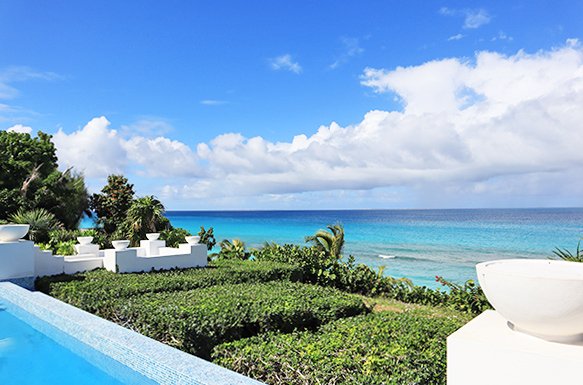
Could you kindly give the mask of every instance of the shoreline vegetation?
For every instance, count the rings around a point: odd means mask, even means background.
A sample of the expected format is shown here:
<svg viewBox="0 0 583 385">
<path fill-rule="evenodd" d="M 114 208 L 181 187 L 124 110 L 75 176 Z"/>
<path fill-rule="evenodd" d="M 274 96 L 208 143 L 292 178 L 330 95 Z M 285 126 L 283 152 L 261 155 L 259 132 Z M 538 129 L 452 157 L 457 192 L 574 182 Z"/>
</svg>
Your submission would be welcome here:
<svg viewBox="0 0 583 385">
<path fill-rule="evenodd" d="M 37 278 L 36 288 L 63 301 L 190 353 L 270 384 L 446 384 L 446 337 L 473 317 L 490 307 L 480 287 L 470 280 L 460 285 L 435 276 L 445 290 L 416 286 L 408 279 L 386 276 L 382 268 L 376 271 L 364 264 L 356 264 L 353 255 L 343 256 L 345 230 L 340 224 L 331 224 L 326 228 L 306 237 L 306 245 L 266 243 L 261 247 L 249 250 L 239 239 L 220 241 L 220 252 L 211 254 L 208 268 L 117 274 L 100 269 L 84 273 Z M 83 176 L 71 170 L 58 171 L 56 152 L 50 136 L 39 132 L 37 136 L 1 131 L 0 136 L 0 221 L 30 224 L 29 239 L 59 255 L 73 254 L 77 236 L 91 236 L 103 248 L 111 247 L 111 240 L 128 239 L 134 246 L 150 232 L 159 232 L 169 247 L 182 243 L 190 231 L 174 227 L 166 217 L 163 204 L 154 196 L 136 197 L 132 184 L 122 175 L 110 175 L 100 193 L 88 195 Z M 198 234 L 210 252 L 217 243 L 213 228 L 201 227 Z M 77 229 L 83 214 L 96 216 L 96 228 L 87 230 Z M 580 258 L 580 249 L 573 255 L 563 249 L 556 249 L 557 257 Z"/>
</svg>

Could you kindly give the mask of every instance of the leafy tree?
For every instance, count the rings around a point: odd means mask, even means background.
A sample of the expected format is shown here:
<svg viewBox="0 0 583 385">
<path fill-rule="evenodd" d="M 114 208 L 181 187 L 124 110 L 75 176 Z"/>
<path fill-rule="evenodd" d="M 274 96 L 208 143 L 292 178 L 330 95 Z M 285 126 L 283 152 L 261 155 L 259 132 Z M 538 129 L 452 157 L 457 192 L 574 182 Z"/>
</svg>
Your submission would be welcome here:
<svg viewBox="0 0 583 385">
<path fill-rule="evenodd" d="M 345 243 L 344 236 L 344 229 L 342 225 L 338 224 L 334 225 L 328 225 L 327 227 L 329 231 L 325 230 L 319 230 L 312 236 L 307 236 L 305 240 L 309 243 L 312 243 L 318 250 L 323 252 L 328 256 L 334 259 L 340 259 L 342 256 L 342 251 Z"/>
<path fill-rule="evenodd" d="M 38 208 L 30 211 L 26 211 L 20 210 L 9 218 L 11 222 L 18 224 L 29 224 L 30 228 L 26 238 L 36 243 L 45 243 L 49 241 L 49 232 L 61 228 L 62 224 L 57 220 L 54 214 L 42 208 Z"/>
<path fill-rule="evenodd" d="M 164 215 L 164 207 L 162 203 L 153 196 L 146 196 L 134 200 L 127 212 L 126 224 L 128 231 L 128 237 L 133 245 L 137 245 L 141 239 L 145 239 L 147 233 L 155 232 L 170 228 L 169 220 Z"/>
<path fill-rule="evenodd" d="M 75 228 L 87 207 L 87 193 L 82 175 L 73 173 L 69 170 L 62 172 L 57 169 L 57 161 L 56 150 L 50 135 L 38 131 L 36 138 L 28 134 L 0 131 L 0 219 L 6 219 L 18 211 L 42 208 L 54 214 L 57 220 L 68 228 Z"/>
<path fill-rule="evenodd" d="M 114 234 L 120 225 L 125 222 L 128 211 L 134 199 L 134 194 L 133 184 L 128 183 L 128 179 L 121 175 L 109 175 L 107 181 L 107 185 L 102 188 L 101 193 L 93 194 L 90 200 L 90 208 L 94 211 L 98 218 L 98 222 L 102 225 L 107 234 Z"/>
<path fill-rule="evenodd" d="M 32 201 L 34 207 L 43 208 L 53 213 L 67 229 L 76 229 L 81 221 L 84 212 L 89 213 L 88 208 L 88 195 L 83 176 L 80 174 L 73 173 L 70 168 L 64 172 L 54 171 L 47 177 L 40 188 L 36 192 Z"/>
<path fill-rule="evenodd" d="M 201 226 L 199 231 L 198 236 L 200 236 L 200 243 L 208 245 L 207 246 L 207 250 L 210 251 L 215 246 L 217 242 L 214 236 L 214 227 L 210 227 L 207 231 L 204 226 Z"/>
</svg>

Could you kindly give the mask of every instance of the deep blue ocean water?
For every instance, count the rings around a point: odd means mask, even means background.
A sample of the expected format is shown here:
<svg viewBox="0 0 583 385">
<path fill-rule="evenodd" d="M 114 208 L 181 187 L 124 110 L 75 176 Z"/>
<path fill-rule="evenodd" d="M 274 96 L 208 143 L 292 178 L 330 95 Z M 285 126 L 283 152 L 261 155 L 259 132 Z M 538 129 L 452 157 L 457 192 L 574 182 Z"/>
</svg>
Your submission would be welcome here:
<svg viewBox="0 0 583 385">
<path fill-rule="evenodd" d="M 306 236 L 329 224 L 340 223 L 345 227 L 346 238 L 345 255 L 353 254 L 358 261 L 375 268 L 384 265 L 386 274 L 413 279 L 414 283 L 436 287 L 435 274 L 459 282 L 475 277 L 474 264 L 483 261 L 504 258 L 546 258 L 552 256 L 552 250 L 558 246 L 574 250 L 583 232 L 583 208 L 561 208 L 557 209 L 470 209 L 448 210 L 357 210 L 335 211 L 168 211 L 167 215 L 174 226 L 183 227 L 194 233 L 198 231 L 200 226 L 214 227 L 217 240 L 238 238 L 246 242 L 248 247 L 256 247 L 267 241 L 302 244 Z"/>
</svg>

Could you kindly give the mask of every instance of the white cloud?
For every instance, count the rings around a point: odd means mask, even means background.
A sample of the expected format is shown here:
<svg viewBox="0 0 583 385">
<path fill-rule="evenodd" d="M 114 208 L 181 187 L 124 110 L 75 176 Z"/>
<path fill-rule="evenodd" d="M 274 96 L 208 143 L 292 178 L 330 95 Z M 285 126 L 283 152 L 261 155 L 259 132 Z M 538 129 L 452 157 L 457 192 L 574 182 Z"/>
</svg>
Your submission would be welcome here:
<svg viewBox="0 0 583 385">
<path fill-rule="evenodd" d="M 394 92 L 403 100 L 404 111 L 370 111 L 359 124 L 343 127 L 335 123 L 321 127 L 312 136 L 298 135 L 290 142 L 272 142 L 260 137 L 246 138 L 239 134 L 221 135 L 209 144 L 199 144 L 197 154 L 208 163 L 211 177 L 185 184 L 172 191 L 173 197 L 203 197 L 212 194 L 228 195 L 286 194 L 310 191 L 344 189 L 362 190 L 394 186 L 432 186 L 436 194 L 466 194 L 470 191 L 484 195 L 490 193 L 505 194 L 500 188 L 508 180 L 536 180 L 541 191 L 545 190 L 543 181 L 583 169 L 583 109 L 583 51 L 579 46 L 567 45 L 558 49 L 530 54 L 521 51 L 511 56 L 490 52 L 478 52 L 474 61 L 452 58 L 433 61 L 416 66 L 389 70 L 366 69 L 361 82 L 377 92 Z M 583 183 L 573 182 L 572 189 L 581 189 Z M 513 191 L 519 188 L 520 183 L 511 183 Z"/>
<path fill-rule="evenodd" d="M 508 36 L 505 32 L 501 31 L 499 31 L 497 35 L 491 38 L 491 41 L 513 41 L 513 37 L 512 36 Z"/>
<path fill-rule="evenodd" d="M 188 176 L 193 177 L 200 175 L 200 168 L 197 163 L 197 159 L 191 148 L 181 142 L 162 137 L 158 137 L 153 139 L 149 139 L 139 136 L 135 136 L 126 141 L 122 141 L 122 147 L 126 150 L 127 158 L 134 166 L 139 165 L 141 168 L 140 173 L 151 177 L 181 177 Z"/>
<path fill-rule="evenodd" d="M 484 9 L 453 9 L 445 7 L 442 7 L 439 11 L 440 14 L 446 16 L 460 16 L 464 17 L 463 29 L 476 29 L 482 26 L 487 24 L 491 21 L 491 17 L 489 13 Z"/>
<path fill-rule="evenodd" d="M 10 132 L 23 133 L 31 134 L 32 132 L 32 127 L 21 125 L 23 124 L 17 124 L 6 129 L 6 131 Z"/>
<path fill-rule="evenodd" d="M 44 72 L 35 70 L 29 67 L 19 66 L 12 66 L 0 69 L 0 100 L 7 100 L 16 99 L 20 94 L 19 89 L 14 86 L 14 83 L 22 82 L 32 80 L 42 80 L 46 81 L 57 80 L 62 77 L 52 72 Z M 32 116 L 37 115 L 35 112 L 12 104 L 0 103 L 0 122 L 20 123 L 27 120 Z"/>
<path fill-rule="evenodd" d="M 60 160 L 83 168 L 88 175 L 102 176 L 117 169 L 150 177 L 161 190 L 151 192 L 161 194 L 170 202 L 184 201 L 184 205 L 205 207 L 248 207 L 252 205 L 294 205 L 294 198 L 350 203 L 357 200 L 362 207 L 367 199 L 381 199 L 388 204 L 422 206 L 477 206 L 510 205 L 583 204 L 583 182 L 579 176 L 583 170 L 583 49 L 577 41 L 572 40 L 557 49 L 528 53 L 520 51 L 510 56 L 488 51 L 477 52 L 473 59 L 449 58 L 431 61 L 414 66 L 383 69 L 366 68 L 361 83 L 379 93 L 396 94 L 404 104 L 401 111 L 369 111 L 358 124 L 343 126 L 332 122 L 309 135 L 301 134 L 288 141 L 274 142 L 262 137 L 248 138 L 238 133 L 226 133 L 193 148 L 184 143 L 161 136 L 152 139 L 139 135 L 121 138 L 105 118 L 97 118 L 78 131 L 68 134 L 59 131 L 55 136 Z M 328 196 L 329 191 L 339 192 Z"/>
<path fill-rule="evenodd" d="M 273 70 L 284 70 L 292 72 L 298 74 L 302 72 L 302 68 L 300 64 L 292 59 L 291 54 L 285 54 L 274 58 L 270 59 L 269 60 L 270 65 Z"/>
<path fill-rule="evenodd" d="M 19 91 L 11 85 L 13 83 L 36 79 L 41 80 L 56 80 L 61 78 L 60 76 L 52 72 L 37 71 L 29 67 L 21 66 L 11 66 L 0 70 L 0 99 L 11 99 L 16 97 L 19 95 Z"/>
<path fill-rule="evenodd" d="M 217 106 L 227 104 L 227 101 L 223 100 L 211 99 L 205 99 L 200 101 L 200 104 L 207 106 Z"/>
<path fill-rule="evenodd" d="M 464 36 L 464 35 L 460 33 L 458 33 L 458 34 L 450 36 L 447 40 L 450 41 L 455 41 L 460 40 L 465 37 Z"/>
<path fill-rule="evenodd" d="M 68 134 L 61 129 L 52 137 L 57 149 L 57 154 L 61 168 L 75 167 L 75 169 L 82 171 L 87 177 L 104 177 L 111 173 L 120 173 L 124 171 L 127 163 L 127 158 L 126 153 L 121 143 L 121 139 L 116 130 L 109 129 L 110 123 L 104 116 L 98 118 L 94 118 L 81 129 Z"/>
<path fill-rule="evenodd" d="M 342 64 L 347 62 L 351 58 L 359 55 L 363 53 L 364 49 L 360 45 L 359 38 L 343 37 L 341 41 L 343 47 L 343 51 L 341 55 L 328 67 L 331 69 L 335 69 Z"/>
<path fill-rule="evenodd" d="M 154 178 L 163 177 L 171 178 L 189 176 L 197 176 L 200 172 L 196 156 L 192 150 L 184 143 L 160 136 L 153 138 L 143 137 L 144 130 L 130 130 L 126 127 L 152 126 L 142 120 L 127 126 L 122 126 L 129 137 L 125 138 L 120 135 L 118 131 L 110 128 L 110 123 L 104 116 L 93 119 L 81 129 L 68 134 L 61 129 L 54 135 L 53 140 L 57 148 L 57 153 L 61 167 L 66 168 L 72 166 L 81 171 L 87 176 L 101 178 L 113 173 L 134 173 Z M 148 134 L 152 130 L 146 130 Z"/>
</svg>

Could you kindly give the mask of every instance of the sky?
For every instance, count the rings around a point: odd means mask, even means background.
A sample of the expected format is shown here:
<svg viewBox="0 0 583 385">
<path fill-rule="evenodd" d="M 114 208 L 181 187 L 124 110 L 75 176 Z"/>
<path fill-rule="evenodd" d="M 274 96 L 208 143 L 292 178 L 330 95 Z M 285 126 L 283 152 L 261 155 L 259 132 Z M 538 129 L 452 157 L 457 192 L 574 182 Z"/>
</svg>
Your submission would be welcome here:
<svg viewBox="0 0 583 385">
<path fill-rule="evenodd" d="M 348 1 L 54 1 L 0 0 L 0 129 L 36 134 L 38 130 L 52 134 L 62 170 L 71 167 L 84 174 L 90 192 L 99 191 L 110 173 L 123 173 L 134 184 L 138 195 L 157 195 L 169 209 L 349 209 L 384 208 L 561 207 L 583 205 L 583 1 Z"/>
</svg>

